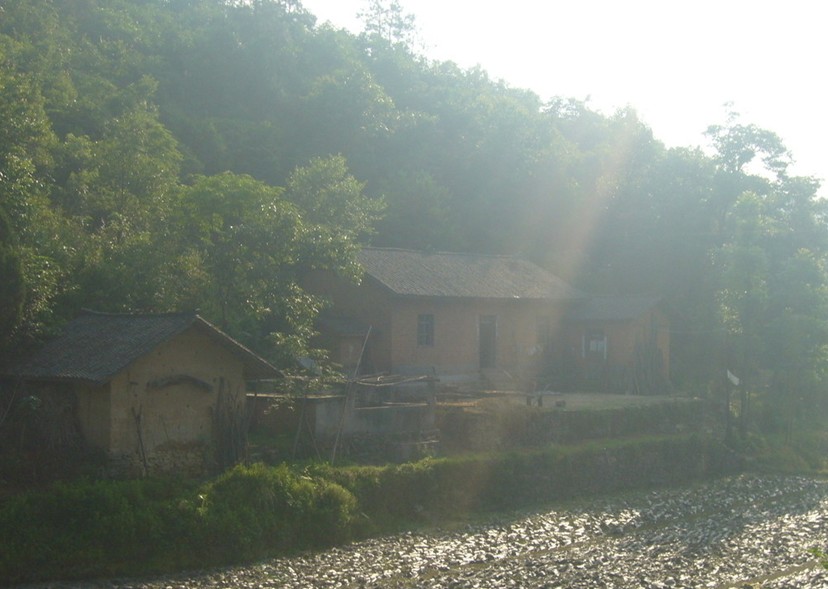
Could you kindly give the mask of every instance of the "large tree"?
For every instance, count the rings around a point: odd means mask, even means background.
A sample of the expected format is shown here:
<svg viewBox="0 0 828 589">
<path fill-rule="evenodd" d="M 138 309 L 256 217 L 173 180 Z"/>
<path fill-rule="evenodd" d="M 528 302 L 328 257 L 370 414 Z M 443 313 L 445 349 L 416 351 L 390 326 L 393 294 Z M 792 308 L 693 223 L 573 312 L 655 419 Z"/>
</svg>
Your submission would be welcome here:
<svg viewBox="0 0 828 589">
<path fill-rule="evenodd" d="M 416 31 L 414 14 L 406 13 L 399 0 L 367 0 L 365 9 L 358 14 L 364 25 L 364 32 L 368 38 L 384 41 L 390 45 L 411 46 Z"/>
<path fill-rule="evenodd" d="M 182 187 L 177 206 L 170 220 L 176 232 L 167 236 L 165 265 L 160 296 L 164 306 L 172 308 L 196 308 L 226 331 L 267 354 L 278 364 L 289 365 L 297 358 L 312 353 L 307 346 L 313 333 L 313 321 L 324 303 L 301 288 L 301 277 L 305 271 L 328 268 L 350 278 L 357 275 L 354 257 L 358 244 L 357 237 L 370 231 L 379 204 L 363 197 L 361 186 L 348 172 L 343 159 L 336 157 L 325 160 L 316 160 L 292 173 L 287 190 L 270 186 L 250 177 L 229 173 L 199 178 L 190 186 Z"/>
<path fill-rule="evenodd" d="M 45 100 L 38 84 L 38 77 L 30 73 L 15 71 L 22 45 L 0 33 L 0 213 L 3 217 L 2 230 L 3 267 L 0 281 L 4 282 L 4 319 L 0 339 L 9 340 L 12 330 L 20 342 L 36 338 L 49 318 L 64 270 L 60 268 L 56 258 L 60 254 L 62 245 L 57 237 L 60 231 L 60 219 L 50 207 L 49 192 L 52 185 L 53 156 L 56 138 L 51 128 Z"/>
<path fill-rule="evenodd" d="M 817 390 L 828 366 L 828 324 L 824 318 L 828 307 L 828 231 L 825 203 L 817 198 L 818 182 L 811 178 L 789 177 L 787 173 L 790 155 L 777 135 L 754 126 L 741 124 L 731 113 L 725 126 L 711 127 L 713 142 L 717 149 L 716 160 L 731 187 L 752 187 L 735 196 L 718 227 L 723 242 L 715 251 L 713 271 L 719 281 L 718 300 L 727 337 L 726 355 L 730 366 L 737 368 L 740 376 L 740 430 L 744 434 L 751 422 L 754 402 L 761 399 L 766 410 L 763 417 L 766 426 L 789 424 L 795 408 L 804 416 L 807 408 L 814 409 L 820 401 Z"/>
<path fill-rule="evenodd" d="M 0 208 L 0 277 L 3 277 L 0 281 L 0 351 L 5 351 L 6 347 L 10 342 L 14 332 L 23 319 L 24 305 L 26 294 L 26 290 L 21 259 L 16 238 L 12 233 L 11 225 L 5 212 Z"/>
</svg>

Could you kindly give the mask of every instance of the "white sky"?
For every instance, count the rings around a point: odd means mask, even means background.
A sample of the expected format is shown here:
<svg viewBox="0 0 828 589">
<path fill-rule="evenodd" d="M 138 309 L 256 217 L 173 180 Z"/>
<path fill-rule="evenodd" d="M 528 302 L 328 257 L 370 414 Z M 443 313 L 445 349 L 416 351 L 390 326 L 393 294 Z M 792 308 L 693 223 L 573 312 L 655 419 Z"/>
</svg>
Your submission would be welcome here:
<svg viewBox="0 0 828 589">
<path fill-rule="evenodd" d="M 399 0 L 406 12 L 414 14 L 424 54 L 433 59 L 453 61 L 465 68 L 480 65 L 494 79 L 502 79 L 510 85 L 535 91 L 543 99 L 560 96 L 588 99 L 590 107 L 610 115 L 618 107 L 632 106 L 658 139 L 670 146 L 707 146 L 703 133 L 708 125 L 725 122 L 725 102 L 732 102 L 743 123 L 751 123 L 778 133 L 795 157 L 793 173 L 828 179 L 828 158 L 823 156 L 828 130 L 828 93 L 825 63 L 828 52 L 825 43 L 828 5 L 816 0 L 750 0 L 516 0 L 493 2 L 482 0 Z M 368 0 L 302 0 L 303 5 L 320 20 L 358 33 L 363 27 L 355 15 L 366 7 Z M 822 187 L 821 195 L 828 196 L 828 187 Z"/>
</svg>

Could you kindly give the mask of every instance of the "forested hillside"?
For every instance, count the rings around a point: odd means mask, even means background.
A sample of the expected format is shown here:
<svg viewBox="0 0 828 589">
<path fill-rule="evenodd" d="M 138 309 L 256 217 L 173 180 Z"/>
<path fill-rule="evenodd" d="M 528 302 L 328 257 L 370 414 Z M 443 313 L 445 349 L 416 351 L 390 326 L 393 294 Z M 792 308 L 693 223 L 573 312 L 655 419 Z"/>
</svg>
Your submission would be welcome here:
<svg viewBox="0 0 828 589">
<path fill-rule="evenodd" d="M 366 32 L 358 36 L 318 24 L 297 0 L 76 0 L 2 0 L 0 8 L 0 334 L 7 352 L 39 340 L 84 306 L 100 310 L 160 311 L 191 308 L 282 365 L 305 350 L 319 303 L 298 287 L 302 271 L 323 266 L 354 275 L 353 253 L 359 244 L 517 254 L 533 260 L 590 292 L 663 295 L 672 323 L 674 378 L 680 386 L 704 388 L 730 368 L 779 393 L 777 400 L 824 397 L 828 236 L 824 202 L 816 198 L 818 181 L 786 174 L 790 158 L 779 136 L 730 116 L 708 131 L 714 156 L 690 149 L 666 149 L 630 108 L 606 117 L 565 96 L 546 103 L 532 93 L 490 79 L 484 71 L 424 59 L 407 42 L 410 23 L 397 13 L 391 27 L 378 27 L 379 13 L 366 15 Z"/>
</svg>

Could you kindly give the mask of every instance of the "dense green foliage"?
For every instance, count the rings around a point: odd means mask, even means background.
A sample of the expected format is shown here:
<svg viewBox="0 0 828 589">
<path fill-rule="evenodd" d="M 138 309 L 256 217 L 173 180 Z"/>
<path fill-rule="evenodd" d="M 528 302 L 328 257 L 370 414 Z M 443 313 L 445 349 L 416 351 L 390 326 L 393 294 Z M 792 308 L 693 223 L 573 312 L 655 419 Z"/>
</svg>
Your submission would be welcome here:
<svg viewBox="0 0 828 589">
<path fill-rule="evenodd" d="M 131 573 L 136 574 L 245 561 L 272 554 L 329 545 L 347 539 L 357 502 L 349 492 L 331 481 L 303 476 L 283 466 L 274 468 L 255 465 L 248 467 L 239 466 L 203 486 L 171 480 L 109 481 L 80 481 L 58 484 L 50 489 L 19 494 L 0 504 L 0 540 L 5 548 L 0 555 L 0 580 L 7 582 L 52 577 L 73 578 Z"/>
<path fill-rule="evenodd" d="M 287 466 L 241 465 L 203 485 L 169 480 L 109 481 L 61 483 L 47 490 L 21 493 L 0 503 L 0 581 L 12 582 L 36 579 L 86 577 L 145 573 L 249 561 L 271 555 L 338 543 L 351 537 L 390 531 L 400 526 L 465 518 L 474 512 L 507 509 L 605 492 L 693 480 L 728 469 L 721 445 L 689 436 L 606 442 L 573 447 L 550 447 L 525 452 L 427 460 L 410 464 L 375 467 L 344 467 L 314 466 L 301 471 Z"/>
<path fill-rule="evenodd" d="M 355 35 L 321 25 L 295 0 L 105 0 L 5 0 L 0 21 L 0 208 L 9 219 L 0 236 L 3 309 L 0 338 L 8 351 L 44 337 L 84 306 L 102 310 L 178 310 L 192 307 L 280 365 L 306 353 L 313 318 L 323 303 L 300 289 L 302 272 L 326 267 L 354 277 L 354 249 L 369 239 L 378 245 L 520 254 L 592 292 L 662 295 L 672 326 L 672 375 L 679 386 L 723 397 L 727 368 L 743 378 L 737 399 L 743 431 L 750 418 L 780 432 L 825 404 L 828 284 L 826 210 L 816 179 L 789 176 L 790 156 L 777 135 L 743 122 L 733 113 L 707 131 L 712 151 L 665 148 L 629 108 L 605 117 L 582 102 L 562 97 L 545 102 L 533 93 L 490 79 L 485 71 L 425 60 L 412 47 L 412 21 L 395 2 L 370 2 L 364 14 L 365 34 Z"/>
<path fill-rule="evenodd" d="M 226 15 L 244 28 L 256 27 L 262 13 L 267 26 L 310 34 L 308 16 L 295 21 L 279 4 L 266 3 L 234 8 L 219 2 L 100 2 L 68 3 L 5 1 L 0 22 L 0 203 L 2 226 L 0 253 L 3 275 L 3 312 L 0 339 L 7 353 L 45 336 L 84 307 L 113 311 L 157 311 L 194 309 L 283 366 L 306 353 L 314 316 L 322 303 L 299 288 L 302 272 L 323 267 L 356 277 L 353 255 L 358 241 L 368 235 L 383 204 L 380 198 L 369 198 L 335 150 L 305 152 L 294 158 L 276 156 L 296 140 L 279 135 L 279 149 L 251 139 L 257 133 L 267 140 L 271 124 L 245 109 L 251 84 L 259 84 L 258 73 L 250 72 L 246 82 L 215 76 L 224 67 L 226 76 L 244 75 L 241 62 L 269 51 L 266 46 L 236 54 L 225 51 L 217 63 L 205 49 L 220 50 L 236 32 L 222 24 Z M 269 104 L 279 89 L 263 88 Z M 225 103 L 221 97 L 232 91 L 241 92 Z M 212 131 L 221 147 L 202 134 Z M 276 158 L 258 161 L 266 151 Z"/>
<path fill-rule="evenodd" d="M 0 559 L 0 578 L 8 582 L 49 571 L 54 575 L 60 570 L 65 578 L 115 573 L 129 569 L 131 563 L 144 561 L 148 569 L 171 564 L 181 554 L 178 547 L 192 542 L 191 534 L 195 532 L 195 510 L 181 499 L 192 494 L 194 489 L 177 482 L 144 480 L 140 481 L 83 481 L 59 484 L 48 490 L 19 494 L 5 501 L 0 512 L 4 549 Z"/>
</svg>

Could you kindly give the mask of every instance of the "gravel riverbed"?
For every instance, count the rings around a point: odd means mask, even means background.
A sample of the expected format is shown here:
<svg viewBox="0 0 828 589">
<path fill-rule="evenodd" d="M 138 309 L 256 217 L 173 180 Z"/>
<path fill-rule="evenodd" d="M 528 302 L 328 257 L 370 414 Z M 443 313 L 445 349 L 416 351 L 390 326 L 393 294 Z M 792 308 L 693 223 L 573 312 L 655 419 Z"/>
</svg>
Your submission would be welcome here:
<svg viewBox="0 0 828 589">
<path fill-rule="evenodd" d="M 235 588 L 444 588 L 449 589 L 523 587 L 552 588 L 741 588 L 749 587 L 814 589 L 828 587 L 828 572 L 818 566 L 809 550 L 828 546 L 828 482 L 804 477 L 766 477 L 742 476 L 681 489 L 669 489 L 596 499 L 582 505 L 505 518 L 452 531 L 423 534 L 411 533 L 365 541 L 317 553 L 276 559 L 253 565 L 146 580 L 114 580 L 29 586 L 122 589 Z"/>
</svg>

